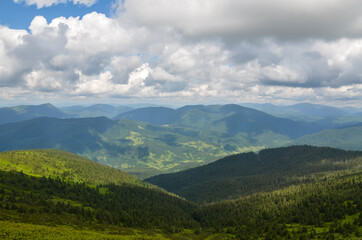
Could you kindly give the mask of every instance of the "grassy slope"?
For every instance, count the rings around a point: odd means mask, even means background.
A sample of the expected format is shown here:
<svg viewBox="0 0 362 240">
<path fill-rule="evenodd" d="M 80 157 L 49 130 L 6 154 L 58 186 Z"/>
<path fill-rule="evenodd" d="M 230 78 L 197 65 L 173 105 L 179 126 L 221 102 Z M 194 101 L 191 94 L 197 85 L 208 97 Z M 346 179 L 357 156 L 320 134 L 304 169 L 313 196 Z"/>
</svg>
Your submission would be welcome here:
<svg viewBox="0 0 362 240">
<path fill-rule="evenodd" d="M 83 182 L 94 185 L 114 183 L 117 184 L 129 184 L 141 186 L 145 185 L 143 182 L 128 174 L 119 170 L 96 163 L 93 161 L 68 152 L 54 149 L 47 149 L 45 150 L 25 150 L 4 152 L 0 153 L 0 169 L 7 171 L 21 171 L 25 174 L 34 176 L 59 177 L 76 182 Z"/>
</svg>

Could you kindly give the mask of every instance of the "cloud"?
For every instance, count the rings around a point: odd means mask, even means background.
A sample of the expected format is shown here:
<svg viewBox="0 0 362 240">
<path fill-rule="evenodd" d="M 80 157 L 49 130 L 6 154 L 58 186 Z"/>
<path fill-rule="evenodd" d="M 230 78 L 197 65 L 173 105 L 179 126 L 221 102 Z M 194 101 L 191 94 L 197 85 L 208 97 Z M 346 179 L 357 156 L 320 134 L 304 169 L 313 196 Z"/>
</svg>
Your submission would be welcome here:
<svg viewBox="0 0 362 240">
<path fill-rule="evenodd" d="M 0 88 L 8 93 L 0 95 L 4 99 L 20 99 L 26 94 L 33 97 L 69 99 L 90 98 L 138 98 L 165 99 L 193 103 L 214 100 L 237 102 L 247 101 L 290 102 L 307 100 L 316 101 L 328 100 L 357 102 L 362 100 L 362 41 L 358 27 L 352 28 L 359 20 L 354 10 L 359 9 L 355 1 L 345 1 L 343 6 L 337 1 L 296 1 L 292 7 L 289 2 L 278 0 L 273 2 L 273 6 L 267 1 L 241 1 L 225 0 L 193 1 L 155 0 L 151 2 L 147 0 L 126 0 L 118 16 L 111 18 L 94 11 L 81 17 L 61 17 L 48 21 L 42 16 L 35 17 L 29 26 L 30 32 L 0 26 Z M 323 12 L 327 10 L 332 14 L 341 11 L 337 18 L 345 25 L 345 30 L 339 25 L 327 26 L 329 19 L 333 24 L 336 20 Z M 310 18 L 323 22 L 312 25 Z M 344 10 L 351 16 L 345 16 Z M 263 17 L 257 17 L 263 12 Z M 323 24 L 324 30 L 319 29 Z"/>
<path fill-rule="evenodd" d="M 36 5 L 38 9 L 46 7 L 49 7 L 53 5 L 62 4 L 66 3 L 71 2 L 74 4 L 78 4 L 87 6 L 88 7 L 89 7 L 95 4 L 98 0 L 12 0 L 16 3 L 20 3 L 25 2 L 26 5 Z"/>
<path fill-rule="evenodd" d="M 359 0 L 348 0 L 344 1 L 334 0 L 297 0 L 293 1 L 279 0 L 272 1 L 264 0 L 246 0 L 242 1 L 236 0 L 182 0 L 125 0 L 120 9 L 123 19 L 130 19 L 138 23 L 152 28 L 169 27 L 174 28 L 186 35 L 192 37 L 223 37 L 230 40 L 236 40 L 240 37 L 246 38 L 273 37 L 284 39 L 324 38 L 333 39 L 343 37 L 362 37 L 362 18 L 360 14 L 362 10 L 362 6 Z"/>
</svg>

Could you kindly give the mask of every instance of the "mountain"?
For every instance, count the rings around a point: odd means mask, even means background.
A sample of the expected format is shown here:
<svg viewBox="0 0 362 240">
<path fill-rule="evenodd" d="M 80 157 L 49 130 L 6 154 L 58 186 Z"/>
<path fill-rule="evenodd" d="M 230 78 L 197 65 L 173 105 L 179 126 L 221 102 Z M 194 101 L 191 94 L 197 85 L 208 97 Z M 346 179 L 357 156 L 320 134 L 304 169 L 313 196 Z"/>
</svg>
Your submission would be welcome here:
<svg viewBox="0 0 362 240">
<path fill-rule="evenodd" d="M 296 112 L 314 117 L 321 118 L 326 118 L 342 116 L 347 114 L 347 112 L 339 108 L 334 107 L 308 103 L 301 103 L 297 104 L 286 107 L 287 110 Z"/>
<path fill-rule="evenodd" d="M 292 141 L 292 144 L 308 144 L 316 146 L 338 147 L 347 150 L 357 150 L 362 151 L 362 128 L 361 123 L 346 127 L 336 129 L 331 129 L 322 131 L 314 134 L 306 135 Z"/>
<path fill-rule="evenodd" d="M 133 110 L 134 109 L 126 106 L 121 106 L 117 107 L 107 104 L 94 104 L 96 105 L 86 106 L 75 106 L 65 107 L 61 108 L 63 111 L 74 117 L 82 118 L 93 117 L 99 117 L 103 116 L 109 118 L 111 118 L 119 114 Z"/>
<path fill-rule="evenodd" d="M 127 119 L 149 123 L 157 125 L 170 125 L 184 127 L 189 127 L 199 129 L 211 129 L 215 132 L 219 132 L 230 135 L 231 134 L 244 133 L 255 136 L 270 131 L 276 134 L 286 135 L 291 138 L 295 138 L 306 134 L 316 132 L 324 128 L 323 126 L 294 121 L 288 119 L 278 118 L 257 110 L 233 104 L 227 105 L 215 105 L 205 106 L 201 105 L 185 106 L 177 109 L 173 109 L 161 107 L 157 108 L 143 108 L 118 115 L 113 119 Z"/>
<path fill-rule="evenodd" d="M 12 123 L 0 125 L 0 151 L 24 149 L 55 148 L 79 154 L 109 166 L 121 169 L 126 169 L 142 178 L 164 172 L 169 172 L 196 166 L 215 160 L 220 157 L 239 151 L 257 150 L 263 147 L 262 142 L 256 142 L 252 144 L 245 138 L 241 136 L 225 137 L 206 131 L 196 131 L 189 128 L 158 126 L 126 120 L 113 121 L 104 117 L 96 118 L 65 119 L 39 118 L 17 123 Z"/>
<path fill-rule="evenodd" d="M 339 108 L 317 104 L 306 103 L 302 103 L 293 105 L 275 105 L 268 103 L 263 104 L 251 103 L 242 103 L 241 105 L 259 110 L 278 117 L 287 118 L 299 121 L 301 120 L 304 121 L 312 122 L 325 119 L 334 119 L 339 118 L 345 116 L 353 115 L 358 110 L 353 108 Z"/>
<path fill-rule="evenodd" d="M 10 107 L 0 108 L 0 124 L 3 124 L 13 122 L 18 122 L 35 118 L 42 117 L 65 118 L 70 116 L 62 110 L 48 103 L 49 104 L 35 105 L 23 105 L 14 107 Z"/>
<path fill-rule="evenodd" d="M 104 132 L 112 126 L 114 125 L 114 122 L 104 117 L 94 118 L 68 119 L 47 118 L 43 117 L 22 122 L 0 125 L 0 133 L 1 151 L 10 150 L 48 148 L 56 148 L 69 151 L 74 153 L 83 152 L 89 149 L 101 149 L 105 147 L 100 144 L 102 141 L 98 134 Z"/>
<path fill-rule="evenodd" d="M 177 171 L 206 164 L 227 155 L 249 151 L 257 151 L 264 148 L 282 146 L 294 139 L 303 135 L 316 132 L 325 128 L 317 124 L 293 121 L 288 119 L 278 118 L 253 109 L 230 104 L 205 106 L 201 105 L 190 106 L 174 109 L 159 107 L 138 109 L 122 114 L 122 119 L 114 121 L 104 117 L 88 118 L 69 118 L 65 119 L 45 118 L 34 119 L 22 122 L 0 125 L 0 151 L 23 149 L 56 148 L 78 154 L 106 165 L 125 170 L 141 178 L 145 178 L 162 173 Z"/>
<path fill-rule="evenodd" d="M 163 107 L 145 107 L 147 108 L 142 108 L 131 111 L 124 113 L 122 113 L 114 117 L 113 119 L 117 120 L 122 119 L 129 119 L 134 121 L 147 122 L 151 124 L 158 125 L 162 125 L 171 123 L 177 120 L 175 113 L 174 115 L 175 110 L 169 108 Z"/>
<path fill-rule="evenodd" d="M 315 174 L 323 172 L 349 169 L 354 168 L 361 168 L 362 158 L 362 152 L 351 152 L 329 148 L 321 148 L 309 146 L 292 146 L 288 147 L 262 150 L 258 153 L 250 152 L 229 156 L 209 164 L 180 172 L 160 175 L 146 179 L 146 181 L 191 200 L 200 203 L 218 201 L 227 199 L 280 188 L 303 182 L 303 178 L 311 174 Z"/>
</svg>

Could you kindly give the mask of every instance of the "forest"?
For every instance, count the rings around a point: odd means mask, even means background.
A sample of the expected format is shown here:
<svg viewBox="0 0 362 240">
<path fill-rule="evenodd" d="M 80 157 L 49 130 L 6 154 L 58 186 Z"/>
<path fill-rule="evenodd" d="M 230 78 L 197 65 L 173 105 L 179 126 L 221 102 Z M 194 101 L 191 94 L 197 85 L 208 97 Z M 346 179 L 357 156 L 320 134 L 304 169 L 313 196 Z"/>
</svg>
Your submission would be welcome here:
<svg viewBox="0 0 362 240">
<path fill-rule="evenodd" d="M 80 236 L 85 239 L 245 239 L 359 239 L 362 235 L 362 177 L 360 152 L 350 152 L 327 148 L 318 148 L 307 146 L 295 146 L 262 151 L 258 154 L 249 154 L 250 159 L 258 155 L 257 161 L 263 162 L 262 158 L 269 159 L 269 165 L 262 167 L 253 166 L 254 173 L 244 168 L 248 165 L 244 155 L 234 155 L 214 163 L 220 171 L 215 176 L 233 176 L 274 172 L 273 164 L 282 164 L 279 178 L 267 178 L 252 185 L 238 196 L 219 195 L 221 200 L 208 201 L 210 193 L 200 196 L 206 200 L 194 202 L 178 196 L 150 184 L 140 184 L 130 176 L 126 179 L 121 171 L 112 173 L 112 169 L 66 152 L 55 150 L 31 150 L 0 153 L 0 236 L 6 239 L 46 239 L 51 236 L 61 239 L 75 239 Z M 89 178 L 80 179 L 78 175 L 83 173 L 79 169 L 91 167 L 103 180 L 96 183 Z M 282 174 L 284 169 L 287 173 L 292 165 L 297 178 L 282 182 L 290 176 Z M 123 176 L 124 182 L 109 183 L 106 176 L 118 176 Z M 35 173 L 34 167 L 48 169 L 47 177 Z M 29 229 L 38 229 L 47 234 L 42 236 Z M 199 175 L 202 179 L 209 173 L 199 167 L 197 171 L 204 171 L 205 176 Z M 234 168 L 239 161 L 243 167 Z M 265 184 L 271 179 L 275 179 L 272 184 Z M 301 156 L 292 158 L 297 151 Z M 308 164 L 308 168 L 296 167 Z M 286 163 L 294 159 L 291 166 Z M 66 170 L 72 174 L 61 174 Z M 218 179 L 214 177 L 208 184 Z M 68 164 L 72 162 L 73 170 Z M 224 182 L 227 190 L 228 183 Z M 252 187 L 258 190 L 251 191 Z M 308 156 L 308 160 L 302 161 Z"/>
</svg>

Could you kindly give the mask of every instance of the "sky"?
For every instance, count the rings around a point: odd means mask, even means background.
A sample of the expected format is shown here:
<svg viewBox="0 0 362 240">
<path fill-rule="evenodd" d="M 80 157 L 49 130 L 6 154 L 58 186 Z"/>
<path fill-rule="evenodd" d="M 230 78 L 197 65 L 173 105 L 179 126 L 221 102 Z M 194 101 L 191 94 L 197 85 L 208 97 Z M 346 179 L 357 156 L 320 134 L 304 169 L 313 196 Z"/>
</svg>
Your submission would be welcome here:
<svg viewBox="0 0 362 240">
<path fill-rule="evenodd" d="M 20 103 L 35 104 L 47 102 L 63 104 L 95 103 L 99 102 L 116 104 L 144 102 L 169 105 L 255 102 L 259 103 L 292 104 L 300 102 L 308 102 L 336 106 L 351 106 L 362 107 L 362 4 L 361 0 L 242 0 L 43 0 L 0 0 L 0 105 Z"/>
</svg>

